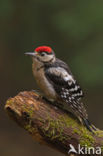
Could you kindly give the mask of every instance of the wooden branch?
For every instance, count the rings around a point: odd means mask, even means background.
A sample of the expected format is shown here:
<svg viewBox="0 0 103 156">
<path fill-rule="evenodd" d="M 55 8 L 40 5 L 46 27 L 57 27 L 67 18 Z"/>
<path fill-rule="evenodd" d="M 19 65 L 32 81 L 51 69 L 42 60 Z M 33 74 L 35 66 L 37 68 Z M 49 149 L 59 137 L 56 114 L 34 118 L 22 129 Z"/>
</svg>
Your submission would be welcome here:
<svg viewBox="0 0 103 156">
<path fill-rule="evenodd" d="M 38 95 L 30 90 L 29 92 L 25 91 L 26 92 L 21 92 L 16 96 L 13 98 L 8 99 L 5 106 L 5 109 L 10 117 L 15 121 L 22 127 L 28 131 L 34 139 L 40 143 L 47 145 L 60 151 L 67 155 L 70 147 L 69 146 L 71 143 L 77 150 L 79 144 L 82 146 L 92 147 L 91 146 L 95 147 L 99 146 L 99 147 L 103 148 L 103 131 L 98 130 L 94 135 L 90 132 L 75 119 L 73 118 L 68 114 L 67 114 L 60 109 L 55 107 L 44 100 Z"/>
</svg>

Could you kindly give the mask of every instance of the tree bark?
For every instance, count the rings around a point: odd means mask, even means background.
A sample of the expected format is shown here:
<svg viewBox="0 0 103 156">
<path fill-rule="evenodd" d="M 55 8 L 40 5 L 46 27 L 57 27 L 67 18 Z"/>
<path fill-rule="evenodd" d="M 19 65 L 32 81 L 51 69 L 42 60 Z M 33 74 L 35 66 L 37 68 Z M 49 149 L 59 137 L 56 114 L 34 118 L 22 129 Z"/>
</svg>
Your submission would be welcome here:
<svg viewBox="0 0 103 156">
<path fill-rule="evenodd" d="M 74 146 L 77 151 L 78 149 L 78 143 L 82 147 L 86 146 L 87 148 L 92 146 L 92 147 L 96 148 L 97 147 L 101 147 L 103 150 L 103 131 L 102 131 L 98 129 L 94 134 L 90 132 L 82 125 L 74 117 L 60 109 L 55 107 L 45 100 L 42 99 L 40 95 L 31 91 L 23 91 L 25 92 L 20 92 L 18 95 L 13 98 L 8 99 L 5 106 L 5 109 L 9 116 L 15 121 L 22 127 L 29 132 L 34 139 L 40 143 L 47 145 L 53 148 L 58 150 L 68 156 L 68 152 L 70 148 L 70 143 Z"/>
</svg>

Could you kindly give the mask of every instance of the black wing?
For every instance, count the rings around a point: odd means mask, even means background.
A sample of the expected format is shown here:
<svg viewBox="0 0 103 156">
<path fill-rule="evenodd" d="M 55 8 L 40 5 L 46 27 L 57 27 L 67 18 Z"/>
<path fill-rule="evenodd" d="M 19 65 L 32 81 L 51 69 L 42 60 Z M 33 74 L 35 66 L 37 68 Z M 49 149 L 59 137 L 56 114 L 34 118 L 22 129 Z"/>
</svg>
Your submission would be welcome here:
<svg viewBox="0 0 103 156">
<path fill-rule="evenodd" d="M 54 86 L 56 83 L 58 87 L 57 87 L 58 89 L 59 85 L 64 86 L 65 89 L 69 90 L 69 93 L 74 97 L 79 100 L 80 99 L 85 96 L 84 95 L 84 94 L 80 86 L 74 78 L 67 64 L 64 62 L 58 59 L 57 60 L 54 64 L 54 66 L 52 65 L 53 66 L 48 66 L 44 69 L 46 69 L 45 74 L 50 81 L 51 79 L 51 83 L 54 83 Z M 68 75 L 72 77 L 72 79 L 68 81 L 65 81 L 64 76 L 65 74 L 62 72 L 66 72 L 67 74 L 67 78 L 68 76 Z M 55 76 L 54 74 L 55 72 Z M 55 68 L 56 67 L 58 68 Z"/>
<path fill-rule="evenodd" d="M 55 90 L 61 99 L 68 104 L 68 103 L 70 104 L 72 109 L 74 109 L 72 110 L 80 113 L 80 114 L 78 115 L 86 117 L 87 116 L 86 111 L 83 105 L 79 100 L 83 95 L 83 93 L 80 87 L 74 79 L 65 69 L 60 67 L 54 68 L 55 67 L 51 67 L 49 68 L 45 71 L 45 75 L 46 77 L 49 81 L 53 85 Z"/>
</svg>

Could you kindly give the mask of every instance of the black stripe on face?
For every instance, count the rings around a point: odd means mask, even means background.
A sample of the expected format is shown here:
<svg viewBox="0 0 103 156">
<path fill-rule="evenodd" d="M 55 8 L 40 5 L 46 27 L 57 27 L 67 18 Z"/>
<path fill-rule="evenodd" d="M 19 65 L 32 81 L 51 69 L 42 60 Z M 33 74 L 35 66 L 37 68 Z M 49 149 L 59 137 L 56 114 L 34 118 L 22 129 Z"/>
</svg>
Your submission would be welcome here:
<svg viewBox="0 0 103 156">
<path fill-rule="evenodd" d="M 54 53 L 52 52 L 42 51 L 44 52 L 39 52 L 39 53 L 42 57 L 43 53 L 46 53 L 48 55 L 52 55 Z"/>
</svg>

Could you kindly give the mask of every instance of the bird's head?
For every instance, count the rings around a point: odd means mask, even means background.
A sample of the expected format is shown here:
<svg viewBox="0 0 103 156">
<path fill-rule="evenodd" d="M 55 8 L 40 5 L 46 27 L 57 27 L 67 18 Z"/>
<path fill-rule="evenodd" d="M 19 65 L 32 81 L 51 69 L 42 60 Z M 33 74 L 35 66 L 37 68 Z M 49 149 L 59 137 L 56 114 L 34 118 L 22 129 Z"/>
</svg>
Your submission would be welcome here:
<svg viewBox="0 0 103 156">
<path fill-rule="evenodd" d="M 27 52 L 24 54 L 28 55 L 32 56 L 32 57 L 34 61 L 38 61 L 42 63 L 47 63 L 56 61 L 55 60 L 55 55 L 51 47 L 47 46 L 41 46 L 37 47 L 34 51 L 35 52 Z"/>
</svg>

